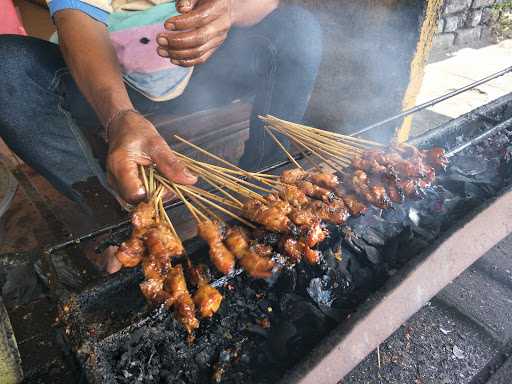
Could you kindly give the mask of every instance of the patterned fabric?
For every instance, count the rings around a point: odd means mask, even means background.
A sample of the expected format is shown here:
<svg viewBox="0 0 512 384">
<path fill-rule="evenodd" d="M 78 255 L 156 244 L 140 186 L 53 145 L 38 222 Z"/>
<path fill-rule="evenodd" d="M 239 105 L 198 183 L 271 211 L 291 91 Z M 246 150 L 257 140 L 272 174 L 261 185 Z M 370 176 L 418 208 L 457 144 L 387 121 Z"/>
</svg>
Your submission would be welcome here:
<svg viewBox="0 0 512 384">
<path fill-rule="evenodd" d="M 64 9 L 76 9 L 107 25 L 113 45 L 120 63 L 126 83 L 150 99 L 156 101 L 166 101 L 181 95 L 187 85 L 194 68 L 185 68 L 174 65 L 170 61 L 157 55 L 156 35 L 164 30 L 163 24 L 168 18 L 178 15 L 174 2 L 167 0 L 107 0 L 49 0 L 48 4 L 52 16 L 57 12 Z"/>
</svg>

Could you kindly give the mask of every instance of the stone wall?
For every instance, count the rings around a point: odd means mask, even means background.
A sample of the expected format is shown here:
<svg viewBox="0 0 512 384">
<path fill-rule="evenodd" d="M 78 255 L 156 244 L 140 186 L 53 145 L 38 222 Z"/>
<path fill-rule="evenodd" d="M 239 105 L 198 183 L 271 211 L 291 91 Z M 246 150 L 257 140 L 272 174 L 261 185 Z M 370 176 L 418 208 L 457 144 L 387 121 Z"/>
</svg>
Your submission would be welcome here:
<svg viewBox="0 0 512 384">
<path fill-rule="evenodd" d="M 495 41 L 498 37 L 499 32 L 498 28 L 500 17 L 504 17 L 505 12 L 502 8 L 507 8 L 511 1 L 509 0 L 445 0 L 444 9 L 439 20 L 438 31 L 433 43 L 433 51 L 447 51 L 457 49 L 463 46 L 476 46 Z"/>
</svg>

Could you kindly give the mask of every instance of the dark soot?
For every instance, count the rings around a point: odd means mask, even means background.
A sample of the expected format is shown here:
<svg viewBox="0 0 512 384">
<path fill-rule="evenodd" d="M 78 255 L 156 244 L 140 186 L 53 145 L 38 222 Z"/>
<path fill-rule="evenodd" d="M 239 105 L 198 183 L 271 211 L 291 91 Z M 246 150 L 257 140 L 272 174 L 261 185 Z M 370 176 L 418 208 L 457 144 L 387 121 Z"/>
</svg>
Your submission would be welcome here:
<svg viewBox="0 0 512 384">
<path fill-rule="evenodd" d="M 98 367 L 105 366 L 107 382 L 130 383 L 274 383 L 340 322 L 344 320 L 363 301 L 411 258 L 426 248 L 448 227 L 483 202 L 497 195 L 500 189 L 509 182 L 512 167 L 509 161 L 512 148 L 506 135 L 501 135 L 468 150 L 452 159 L 451 165 L 446 173 L 438 176 L 438 184 L 426 192 L 425 199 L 418 201 L 410 201 L 387 210 L 372 209 L 364 216 L 349 220 L 348 226 L 343 228 L 329 227 L 332 236 L 322 244 L 323 258 L 321 265 L 313 267 L 301 263 L 293 269 L 284 269 L 272 283 L 252 280 L 244 275 L 238 276 L 222 289 L 224 300 L 220 310 L 211 321 L 203 320 L 193 343 L 189 344 L 184 330 L 167 311 L 161 310 L 143 325 L 105 340 L 97 346 Z"/>
</svg>

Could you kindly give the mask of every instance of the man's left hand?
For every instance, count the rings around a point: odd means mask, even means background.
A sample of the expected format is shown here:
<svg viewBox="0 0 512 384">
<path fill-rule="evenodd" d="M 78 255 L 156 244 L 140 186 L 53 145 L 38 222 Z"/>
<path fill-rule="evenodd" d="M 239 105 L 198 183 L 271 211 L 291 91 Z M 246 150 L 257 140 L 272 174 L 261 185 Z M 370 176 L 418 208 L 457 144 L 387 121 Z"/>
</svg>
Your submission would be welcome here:
<svg viewBox="0 0 512 384">
<path fill-rule="evenodd" d="M 163 57 L 169 58 L 173 64 L 188 67 L 205 63 L 225 40 L 233 23 L 232 16 L 232 0 L 177 0 L 177 10 L 184 14 L 168 19 L 165 23 L 165 27 L 169 32 L 161 33 L 158 37 L 158 54 Z"/>
</svg>

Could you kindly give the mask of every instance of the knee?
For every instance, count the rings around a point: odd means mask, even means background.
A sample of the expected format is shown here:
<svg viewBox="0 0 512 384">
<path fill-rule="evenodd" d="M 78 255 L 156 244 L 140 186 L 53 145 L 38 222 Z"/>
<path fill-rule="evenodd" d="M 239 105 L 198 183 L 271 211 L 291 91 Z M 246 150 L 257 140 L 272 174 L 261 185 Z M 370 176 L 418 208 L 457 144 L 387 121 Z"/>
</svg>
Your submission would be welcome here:
<svg viewBox="0 0 512 384">
<path fill-rule="evenodd" d="M 13 35 L 0 35 L 0 74 L 0 91 L 8 95 L 13 93 L 16 94 L 29 85 L 28 81 L 37 81 L 42 82 L 48 80 L 43 71 L 37 69 L 44 67 L 51 68 L 60 65 L 59 60 L 62 61 L 58 52 L 58 46 L 32 37 Z"/>
<path fill-rule="evenodd" d="M 278 10 L 277 19 L 281 44 L 280 50 L 284 50 L 287 54 L 292 56 L 294 61 L 303 62 L 308 66 L 313 65 L 317 67 L 321 60 L 323 48 L 323 42 L 322 29 L 318 20 L 315 15 L 303 7 L 297 6 L 283 6 Z"/>
</svg>

